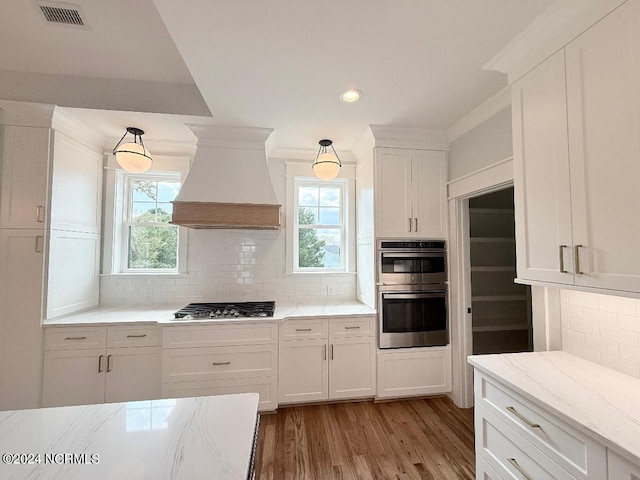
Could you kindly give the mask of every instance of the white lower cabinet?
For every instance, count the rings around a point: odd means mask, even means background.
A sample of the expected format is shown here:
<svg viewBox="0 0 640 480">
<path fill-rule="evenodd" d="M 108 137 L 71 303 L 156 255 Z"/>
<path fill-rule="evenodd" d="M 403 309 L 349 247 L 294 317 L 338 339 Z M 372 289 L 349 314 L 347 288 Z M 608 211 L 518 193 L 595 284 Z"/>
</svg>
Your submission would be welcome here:
<svg viewBox="0 0 640 480">
<path fill-rule="evenodd" d="M 638 473 L 640 468 L 614 454 L 596 440 L 563 421 L 537 404 L 513 391 L 495 379 L 475 369 L 475 432 L 477 471 L 481 473 L 486 463 L 503 478 L 534 479 L 567 479 L 628 480 L 639 479 Z M 478 473 L 476 478 L 484 478 Z"/>
<path fill-rule="evenodd" d="M 610 450 L 607 452 L 608 468 L 608 479 L 613 480 L 640 480 L 640 466 L 633 463 Z"/>
<path fill-rule="evenodd" d="M 370 316 L 344 318 L 298 319 L 287 320 L 280 325 L 279 362 L 279 403 L 291 403 L 353 398 L 371 397 L 375 395 L 375 316 Z"/>
<path fill-rule="evenodd" d="M 153 399 L 160 397 L 160 384 L 161 350 L 159 328 L 152 326 L 120 326 L 102 327 L 49 327 L 45 329 L 42 406 L 46 407 Z"/>
<path fill-rule="evenodd" d="M 491 467 L 479 456 L 476 460 L 476 480 L 502 480 L 503 476 L 500 475 Z"/>
<path fill-rule="evenodd" d="M 162 397 L 169 398 L 254 392 L 260 395 L 259 410 L 264 411 L 277 409 L 278 335 L 278 323 L 261 322 L 236 324 L 168 326 L 163 328 L 162 381 Z"/>
<path fill-rule="evenodd" d="M 433 347 L 402 349 L 393 349 L 379 350 L 377 357 L 378 363 L 377 398 L 388 398 L 439 394 L 451 391 L 451 353 L 450 346 L 443 347 Z"/>
</svg>

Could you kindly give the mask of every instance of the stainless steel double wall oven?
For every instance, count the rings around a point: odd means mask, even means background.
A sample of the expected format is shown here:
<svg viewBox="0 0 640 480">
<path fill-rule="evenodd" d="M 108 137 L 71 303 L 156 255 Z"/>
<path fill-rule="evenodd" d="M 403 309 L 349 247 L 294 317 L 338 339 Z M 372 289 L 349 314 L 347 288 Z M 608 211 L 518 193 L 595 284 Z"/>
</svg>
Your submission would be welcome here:
<svg viewBox="0 0 640 480">
<path fill-rule="evenodd" d="M 393 348 L 448 345 L 449 341 L 449 327 L 447 301 L 447 278 L 446 245 L 444 241 L 424 240 L 379 240 L 377 243 L 378 283 L 379 348 Z"/>
</svg>

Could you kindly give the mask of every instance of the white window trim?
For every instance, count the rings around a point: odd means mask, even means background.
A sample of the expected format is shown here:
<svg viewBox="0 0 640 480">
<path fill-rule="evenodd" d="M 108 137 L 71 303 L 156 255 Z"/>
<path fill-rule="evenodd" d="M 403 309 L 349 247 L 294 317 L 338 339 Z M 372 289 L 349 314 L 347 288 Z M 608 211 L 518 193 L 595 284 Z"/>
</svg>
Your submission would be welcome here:
<svg viewBox="0 0 640 480">
<path fill-rule="evenodd" d="M 296 181 L 303 182 L 318 183 L 323 182 L 312 175 L 311 166 L 308 162 L 286 162 L 286 205 L 285 228 L 287 233 L 286 238 L 286 259 L 285 274 L 320 275 L 356 274 L 356 241 L 355 200 L 355 178 L 356 170 L 354 165 L 343 165 L 339 174 L 335 181 L 343 183 L 343 192 L 344 220 L 343 224 L 345 249 L 340 255 L 344 255 L 343 268 L 338 269 L 332 268 L 311 268 L 295 269 L 294 264 L 294 257 L 297 253 L 297 217 L 296 213 L 297 199 Z"/>
<path fill-rule="evenodd" d="M 124 252 L 128 252 L 128 235 L 124 233 L 130 226 L 143 226 L 147 225 L 154 226 L 163 224 L 155 222 L 135 222 L 130 219 L 130 203 L 131 183 L 136 180 L 145 179 L 156 181 L 175 181 L 176 179 L 181 182 L 180 172 L 160 172 L 154 171 L 141 174 L 130 174 L 120 170 L 117 175 L 118 177 L 118 185 L 123 184 L 123 196 L 122 203 L 123 207 L 120 213 L 121 218 L 119 223 L 121 224 L 119 253 L 120 261 L 119 272 L 125 274 L 137 273 L 144 274 L 157 273 L 161 274 L 172 273 L 179 273 L 180 255 L 180 233 L 178 227 L 178 242 L 176 256 L 177 268 L 157 269 L 129 268 L 128 263 L 128 255 Z"/>
<path fill-rule="evenodd" d="M 185 275 L 188 270 L 187 259 L 188 229 L 184 227 L 178 227 L 178 270 L 153 269 L 147 270 L 138 269 L 122 270 L 123 262 L 122 256 L 124 237 L 122 232 L 124 208 L 124 171 L 117 164 L 112 154 L 106 154 L 103 205 L 104 216 L 103 225 L 102 271 L 101 275 L 142 276 L 157 275 L 161 276 L 174 275 Z M 147 173 L 151 175 L 156 174 L 160 176 L 170 172 L 180 174 L 180 181 L 183 182 L 187 175 L 191 159 L 191 155 L 154 155 L 153 169 Z"/>
</svg>

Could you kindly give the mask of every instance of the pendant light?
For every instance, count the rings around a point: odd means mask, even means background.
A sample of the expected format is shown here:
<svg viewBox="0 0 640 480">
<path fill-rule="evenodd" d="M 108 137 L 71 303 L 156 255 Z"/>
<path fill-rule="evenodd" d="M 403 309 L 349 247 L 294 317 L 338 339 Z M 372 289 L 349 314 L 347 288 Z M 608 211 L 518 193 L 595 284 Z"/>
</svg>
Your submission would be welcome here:
<svg viewBox="0 0 640 480">
<path fill-rule="evenodd" d="M 113 153 L 119 165 L 128 172 L 133 173 L 142 173 L 148 170 L 152 164 L 152 159 L 149 151 L 145 148 L 142 140 L 142 136 L 145 132 L 139 128 L 133 127 L 127 127 L 126 132 L 114 148 Z M 134 135 L 133 142 L 122 143 L 127 133 Z"/>
<path fill-rule="evenodd" d="M 314 174 L 321 180 L 332 180 L 338 175 L 341 167 L 341 163 L 333 146 L 331 140 L 324 139 L 319 141 L 320 148 L 316 157 L 315 161 L 312 166 Z M 327 147 L 332 147 L 330 152 Z"/>
</svg>

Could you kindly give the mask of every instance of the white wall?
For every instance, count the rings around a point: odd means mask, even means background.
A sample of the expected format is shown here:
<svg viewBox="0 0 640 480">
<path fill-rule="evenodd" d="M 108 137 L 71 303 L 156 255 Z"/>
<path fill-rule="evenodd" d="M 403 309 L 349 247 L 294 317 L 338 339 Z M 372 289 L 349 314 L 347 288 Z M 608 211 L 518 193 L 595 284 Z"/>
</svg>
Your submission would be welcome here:
<svg viewBox="0 0 640 480">
<path fill-rule="evenodd" d="M 640 300 L 569 290 L 561 290 L 562 350 L 569 353 L 620 372 L 640 378 Z"/>
<path fill-rule="evenodd" d="M 449 181 L 454 180 L 477 171 L 488 166 L 512 156 L 512 137 L 511 108 L 507 107 L 452 142 L 449 153 Z"/>
<path fill-rule="evenodd" d="M 356 274 L 285 274 L 285 268 L 286 225 L 279 231 L 239 230 L 188 230 L 188 273 L 184 275 L 110 275 L 101 277 L 101 305 L 162 304 L 180 305 L 195 302 L 271 300 L 288 304 L 337 302 L 356 299 Z M 283 217 L 286 210 L 285 160 L 270 159 L 269 166 L 274 189 L 282 208 Z M 334 286 L 335 295 L 327 295 L 327 285 Z"/>
</svg>

